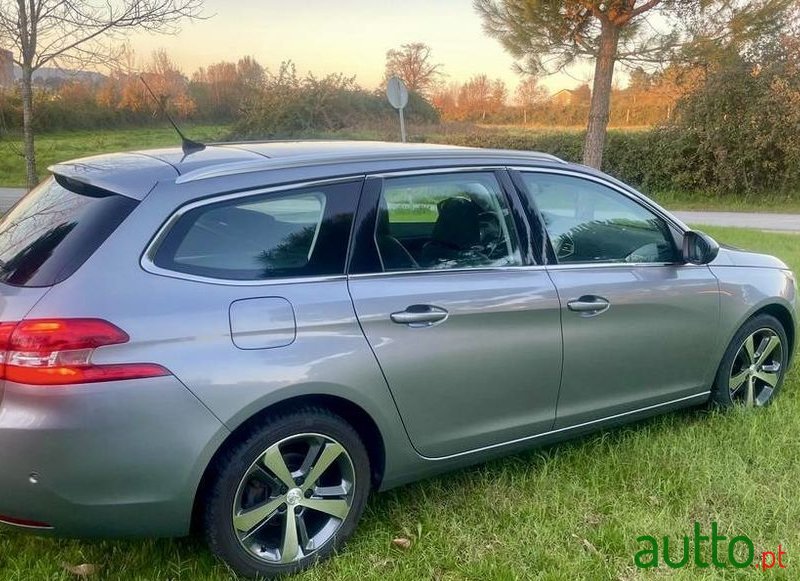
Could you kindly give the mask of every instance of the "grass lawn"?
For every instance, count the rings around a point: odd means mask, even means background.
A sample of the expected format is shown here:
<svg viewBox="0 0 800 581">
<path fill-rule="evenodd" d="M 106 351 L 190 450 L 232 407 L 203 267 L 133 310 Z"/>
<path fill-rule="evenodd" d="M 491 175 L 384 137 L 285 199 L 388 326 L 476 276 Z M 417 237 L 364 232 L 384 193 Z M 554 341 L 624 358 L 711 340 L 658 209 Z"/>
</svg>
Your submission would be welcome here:
<svg viewBox="0 0 800 581">
<path fill-rule="evenodd" d="M 45 174 L 47 166 L 61 161 L 98 154 L 138 149 L 181 145 L 175 130 L 165 124 L 163 127 L 46 133 L 36 138 L 37 160 L 40 176 Z M 0 139 L 0 187 L 25 186 L 25 168 L 20 139 Z M 216 141 L 225 139 L 229 131 L 228 126 L 212 125 L 188 125 L 182 129 L 190 138 L 202 141 Z"/>
<path fill-rule="evenodd" d="M 697 210 L 735 212 L 796 213 L 800 214 L 800 196 L 789 197 L 785 196 L 751 196 L 747 197 L 741 196 L 727 196 L 723 197 L 710 195 L 702 192 L 663 192 L 650 194 L 650 197 L 666 208 L 673 210 Z"/>
<path fill-rule="evenodd" d="M 174 146 L 179 144 L 175 131 L 165 124 L 159 127 L 71 132 L 46 133 L 37 138 L 38 165 L 43 176 L 48 165 L 57 162 L 96 154 L 157 147 Z M 800 196 L 719 197 L 700 192 L 662 192 L 649 195 L 666 207 L 673 210 L 696 210 L 795 213 L 800 213 Z M 21 187 L 25 184 L 24 162 L 20 154 L 22 145 L 19 140 L 0 138 L 0 187 Z M 228 139 L 230 127 L 217 125 L 188 125 L 183 129 L 189 137 L 202 141 L 216 141 Z M 327 138 L 346 139 L 394 139 L 392 131 L 365 130 L 361 131 L 347 131 L 328 134 Z M 442 135 L 437 136 L 435 127 L 418 127 L 418 134 L 425 135 L 433 142 L 441 139 Z M 511 132 L 520 131 L 518 127 L 492 127 L 493 132 Z M 560 128 L 552 131 L 565 132 L 571 128 Z M 545 133 L 549 129 L 536 129 Z M 457 126 L 450 131 L 460 131 Z"/>
<path fill-rule="evenodd" d="M 727 537 L 748 534 L 758 552 L 784 546 L 787 569 L 727 571 L 724 578 L 797 578 L 800 565 L 800 374 L 795 367 L 784 385 L 784 392 L 769 409 L 721 413 L 698 410 L 675 413 L 547 448 L 532 451 L 373 496 L 358 532 L 343 554 L 298 578 L 309 580 L 370 579 L 611 579 L 628 580 L 670 576 L 685 580 L 721 578 L 720 570 L 690 567 L 673 571 L 664 566 L 646 575 L 634 566 L 633 555 L 643 547 L 635 539 L 642 535 L 669 536 L 674 544 L 690 533 L 696 520 L 708 535 L 713 520 Z M 0 578 L 4 580 L 75 579 L 62 565 L 92 563 L 102 567 L 96 578 L 121 579 L 220 580 L 232 577 L 196 540 L 77 541 L 45 539 L 0 531 Z M 704 228 L 722 242 L 777 254 L 800 273 L 800 237 L 737 229 Z M 409 550 L 395 549 L 391 539 L 402 535 L 414 541 Z"/>
</svg>

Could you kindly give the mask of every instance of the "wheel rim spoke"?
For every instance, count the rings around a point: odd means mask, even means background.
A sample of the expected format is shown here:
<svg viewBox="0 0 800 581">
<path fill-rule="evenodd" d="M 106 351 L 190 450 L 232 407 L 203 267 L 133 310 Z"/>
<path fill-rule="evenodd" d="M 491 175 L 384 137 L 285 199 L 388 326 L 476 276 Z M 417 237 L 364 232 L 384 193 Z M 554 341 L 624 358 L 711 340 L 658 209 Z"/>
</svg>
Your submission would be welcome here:
<svg viewBox="0 0 800 581">
<path fill-rule="evenodd" d="M 234 527 L 241 532 L 250 533 L 255 529 L 264 524 L 272 518 L 284 501 L 284 497 L 279 497 L 257 507 L 241 512 L 234 516 Z"/>
<path fill-rule="evenodd" d="M 286 486 L 290 488 L 295 487 L 294 479 L 291 474 L 281 453 L 277 443 L 268 449 L 264 454 L 262 458 L 262 464 L 268 469 Z"/>
<path fill-rule="evenodd" d="M 745 341 L 744 346 L 744 351 L 748 359 L 748 363 L 753 364 L 755 361 L 755 356 L 754 335 L 750 335 Z"/>
<path fill-rule="evenodd" d="M 280 553 L 282 563 L 286 563 L 291 562 L 297 559 L 299 551 L 299 546 L 297 525 L 295 512 L 293 507 L 289 507 L 286 512 L 283 535 Z"/>
<path fill-rule="evenodd" d="M 773 335 L 764 339 L 759 347 L 758 357 L 755 365 L 763 365 L 767 359 L 775 350 L 780 344 L 780 339 L 775 335 Z M 767 345 L 763 345 L 765 341 Z"/>
<path fill-rule="evenodd" d="M 309 445 L 309 449 L 299 470 L 302 475 L 308 475 L 315 462 L 319 456 L 324 444 L 322 441 L 312 441 Z"/>
<path fill-rule="evenodd" d="M 754 382 L 752 376 L 748 378 L 747 383 L 747 387 L 746 406 L 753 406 L 755 398 L 755 387 Z"/>
<path fill-rule="evenodd" d="M 736 394 L 749 376 L 749 369 L 747 369 L 730 378 L 729 386 L 732 396 Z"/>
<path fill-rule="evenodd" d="M 296 523 L 299 536 L 300 540 L 300 546 L 304 553 L 309 550 L 313 550 L 314 546 L 310 546 L 311 542 L 305 520 L 303 515 L 296 515 Z"/>
<path fill-rule="evenodd" d="M 349 511 L 349 507 L 347 501 L 342 499 L 320 499 L 310 498 L 302 501 L 301 505 L 309 509 L 325 513 L 340 519 L 343 520 L 347 515 Z"/>
<path fill-rule="evenodd" d="M 755 373 L 754 376 L 768 384 L 772 389 L 777 385 L 779 378 L 779 373 L 775 372 L 766 372 L 762 370 Z"/>
<path fill-rule="evenodd" d="M 340 485 L 335 486 L 315 487 L 313 489 L 313 493 L 314 497 L 342 497 L 347 495 L 351 487 L 348 482 L 344 482 Z"/>
<path fill-rule="evenodd" d="M 326 443 L 318 459 L 311 469 L 302 487 L 303 493 L 312 488 L 322 475 L 331 465 L 345 450 L 337 443 Z"/>
</svg>

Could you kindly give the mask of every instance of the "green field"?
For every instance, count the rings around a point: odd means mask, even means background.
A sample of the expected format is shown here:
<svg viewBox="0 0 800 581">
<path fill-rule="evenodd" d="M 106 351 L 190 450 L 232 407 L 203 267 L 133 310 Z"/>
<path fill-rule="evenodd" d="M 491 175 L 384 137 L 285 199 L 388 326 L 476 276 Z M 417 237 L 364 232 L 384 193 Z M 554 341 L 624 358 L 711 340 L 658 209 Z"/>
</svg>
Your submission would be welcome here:
<svg viewBox="0 0 800 581">
<path fill-rule="evenodd" d="M 175 146 L 179 144 L 174 130 L 166 126 L 131 129 L 116 129 L 76 132 L 45 133 L 37 138 L 38 165 L 42 176 L 48 166 L 59 161 L 103 153 L 158 147 Z M 800 213 L 800 196 L 715 196 L 702 192 L 649 192 L 650 196 L 669 209 Z M 22 187 L 25 183 L 24 165 L 19 139 L 0 137 L 0 187 Z M 202 141 L 218 141 L 228 139 L 231 134 L 231 127 L 222 125 L 188 125 L 183 129 L 189 137 Z M 386 139 L 388 135 L 385 130 L 343 131 L 325 137 L 344 139 Z M 433 126 L 420 127 L 415 135 L 428 142 L 447 141 L 452 135 L 440 133 L 441 128 Z M 496 134 L 505 132 L 513 135 L 521 131 L 519 127 L 499 128 L 481 128 Z M 541 132 L 565 132 L 571 129 L 545 129 L 521 130 Z M 448 131 L 471 131 L 468 127 L 457 127 Z"/>
<path fill-rule="evenodd" d="M 46 133 L 36 138 L 37 161 L 41 175 L 45 175 L 47 167 L 53 163 L 97 154 L 158 147 L 176 146 L 181 144 L 172 127 L 151 127 L 146 128 L 104 130 L 77 132 Z M 25 167 L 20 140 L 7 137 L 0 140 L 0 187 L 25 186 Z M 217 125 L 189 125 L 184 128 L 184 132 L 193 139 L 204 141 L 224 140 L 229 132 L 229 127 Z"/>
<path fill-rule="evenodd" d="M 800 560 L 800 504 L 797 493 L 800 474 L 800 374 L 795 367 L 784 386 L 784 393 L 767 409 L 722 413 L 700 410 L 680 412 L 551 447 L 517 455 L 397 489 L 372 498 L 359 531 L 342 555 L 297 578 L 310 580 L 391 579 L 552 579 L 627 580 L 667 577 L 680 579 L 745 578 L 796 579 Z M 98 564 L 97 579 L 154 580 L 219 580 L 232 578 L 226 568 L 216 562 L 197 540 L 78 541 L 45 539 L 0 532 L 0 580 L 74 580 L 63 565 Z M 635 539 L 643 534 L 675 540 L 691 533 L 695 521 L 708 533 L 713 520 L 727 537 L 748 534 L 758 552 L 784 546 L 787 569 L 724 571 L 689 567 L 674 571 L 664 567 L 646 574 L 634 567 L 633 556 L 642 546 Z M 800 272 L 800 237 L 736 229 L 703 228 L 723 242 L 776 254 Z M 414 543 L 408 551 L 393 547 L 392 538 L 407 537 Z"/>
</svg>

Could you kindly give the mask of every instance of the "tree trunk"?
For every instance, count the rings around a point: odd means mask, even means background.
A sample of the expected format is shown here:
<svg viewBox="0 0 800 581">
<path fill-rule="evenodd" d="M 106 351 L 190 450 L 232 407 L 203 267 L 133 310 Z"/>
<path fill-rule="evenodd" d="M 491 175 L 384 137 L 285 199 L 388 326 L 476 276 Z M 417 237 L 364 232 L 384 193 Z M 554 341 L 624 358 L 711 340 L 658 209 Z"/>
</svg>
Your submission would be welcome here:
<svg viewBox="0 0 800 581">
<path fill-rule="evenodd" d="M 30 189 L 34 188 L 38 183 L 34 143 L 33 120 L 33 100 L 32 77 L 32 67 L 28 66 L 22 66 L 22 91 L 23 113 L 23 129 L 24 153 L 26 164 L 27 187 Z"/>
<path fill-rule="evenodd" d="M 614 66 L 616 59 L 619 37 L 619 27 L 609 22 L 603 22 L 600 39 L 599 51 L 597 55 L 587 130 L 584 146 L 583 161 L 585 165 L 599 169 L 601 165 L 609 117 L 611 92 Z"/>
</svg>

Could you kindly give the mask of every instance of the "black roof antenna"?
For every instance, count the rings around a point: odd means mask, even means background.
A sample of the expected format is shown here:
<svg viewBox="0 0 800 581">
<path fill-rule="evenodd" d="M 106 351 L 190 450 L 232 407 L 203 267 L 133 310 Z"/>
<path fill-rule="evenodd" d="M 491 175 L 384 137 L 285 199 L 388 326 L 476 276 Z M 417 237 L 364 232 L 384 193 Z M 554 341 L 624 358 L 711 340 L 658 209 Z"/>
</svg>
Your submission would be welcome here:
<svg viewBox="0 0 800 581">
<path fill-rule="evenodd" d="M 159 99 L 152 90 L 145 80 L 143 76 L 140 75 L 140 79 L 156 103 L 159 110 L 164 115 L 180 137 L 181 141 L 181 145 L 184 155 L 187 156 L 193 153 L 204 150 L 207 146 L 204 144 L 187 138 L 175 122 L 168 112 L 164 103 L 165 99 L 163 98 Z"/>
</svg>

